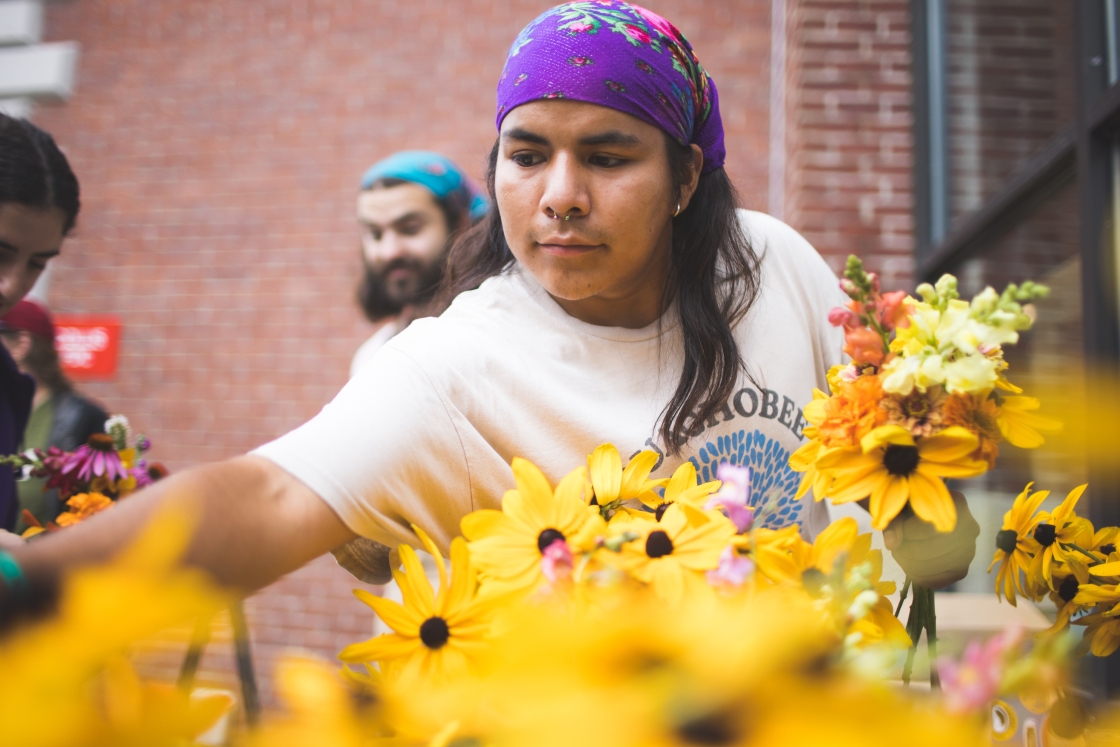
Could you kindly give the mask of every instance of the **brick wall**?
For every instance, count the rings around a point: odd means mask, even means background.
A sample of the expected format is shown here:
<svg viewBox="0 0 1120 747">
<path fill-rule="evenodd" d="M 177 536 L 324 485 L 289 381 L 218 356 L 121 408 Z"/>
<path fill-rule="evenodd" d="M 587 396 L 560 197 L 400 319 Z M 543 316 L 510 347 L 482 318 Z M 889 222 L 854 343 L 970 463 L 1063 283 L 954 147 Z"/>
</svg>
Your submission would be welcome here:
<svg viewBox="0 0 1120 747">
<path fill-rule="evenodd" d="M 837 270 L 850 252 L 862 256 L 870 269 L 880 272 L 887 288 L 908 284 L 912 274 L 912 201 L 909 3 L 904 0 L 791 0 L 788 4 L 787 120 L 790 132 L 786 189 L 787 221 L 803 233 Z"/>
</svg>

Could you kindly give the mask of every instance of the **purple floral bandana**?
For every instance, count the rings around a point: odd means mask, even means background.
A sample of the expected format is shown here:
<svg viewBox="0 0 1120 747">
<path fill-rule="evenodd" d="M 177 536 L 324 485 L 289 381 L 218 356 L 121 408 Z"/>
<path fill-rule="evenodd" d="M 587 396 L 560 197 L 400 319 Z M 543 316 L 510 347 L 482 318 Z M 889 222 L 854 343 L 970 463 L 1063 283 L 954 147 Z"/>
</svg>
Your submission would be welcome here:
<svg viewBox="0 0 1120 747">
<path fill-rule="evenodd" d="M 562 98 L 603 105 L 634 116 L 669 133 L 680 144 L 696 143 L 704 153 L 704 173 L 724 166 L 725 156 L 724 136 L 715 84 L 703 69 L 687 40 L 673 25 L 659 15 L 638 6 L 616 0 L 599 0 L 561 4 L 542 14 L 522 30 L 510 49 L 497 90 L 497 128 L 514 107 L 536 100 Z"/>
</svg>

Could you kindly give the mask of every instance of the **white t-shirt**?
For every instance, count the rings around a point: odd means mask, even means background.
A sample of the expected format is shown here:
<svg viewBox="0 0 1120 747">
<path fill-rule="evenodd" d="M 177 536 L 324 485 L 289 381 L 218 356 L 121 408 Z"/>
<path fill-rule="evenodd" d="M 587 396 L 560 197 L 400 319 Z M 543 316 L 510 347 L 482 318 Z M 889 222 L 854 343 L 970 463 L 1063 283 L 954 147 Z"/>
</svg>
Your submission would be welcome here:
<svg viewBox="0 0 1120 747">
<path fill-rule="evenodd" d="M 350 378 L 354 377 L 374 356 L 381 347 L 407 326 L 397 317 L 386 322 L 369 338 L 360 346 L 353 356 L 350 369 Z"/>
<path fill-rule="evenodd" d="M 417 544 L 409 524 L 417 524 L 446 551 L 464 515 L 480 508 L 499 508 L 503 493 L 514 486 L 509 464 L 515 455 L 531 460 L 554 484 L 603 443 L 615 443 L 625 460 L 640 449 L 657 448 L 658 417 L 676 389 L 682 358 L 681 330 L 672 310 L 658 323 L 639 329 L 594 326 L 567 315 L 526 270 L 517 267 L 460 296 L 441 317 L 417 320 L 386 344 L 312 421 L 254 452 L 275 462 L 319 494 L 354 532 L 386 545 Z M 761 261 L 760 291 L 750 311 L 735 330 L 741 352 L 757 387 L 743 375 L 732 398 L 677 457 L 663 457 L 652 475 L 666 477 L 685 459 L 693 459 L 702 481 L 712 479 L 720 462 L 752 466 L 755 499 L 780 502 L 767 526 L 798 521 L 812 536 L 829 521 L 824 505 L 792 500 L 801 476 L 788 468 L 788 456 L 804 441 L 801 408 L 811 400 L 813 387 L 827 389 L 826 371 L 841 360 L 842 332 L 828 325 L 828 310 L 845 300 L 829 267 L 801 236 L 780 221 L 760 213 L 740 211 L 741 221 Z"/>
</svg>

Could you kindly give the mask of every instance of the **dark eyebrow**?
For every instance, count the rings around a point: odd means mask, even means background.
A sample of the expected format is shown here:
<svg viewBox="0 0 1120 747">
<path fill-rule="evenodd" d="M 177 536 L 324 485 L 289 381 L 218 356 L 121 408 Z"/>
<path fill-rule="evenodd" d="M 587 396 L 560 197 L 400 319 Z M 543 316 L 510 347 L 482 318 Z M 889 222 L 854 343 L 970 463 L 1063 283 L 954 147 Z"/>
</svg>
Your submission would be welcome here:
<svg viewBox="0 0 1120 747">
<path fill-rule="evenodd" d="M 582 145 L 636 145 L 642 142 L 637 136 L 616 130 L 613 130 L 602 133 L 581 138 L 578 142 Z"/>
<path fill-rule="evenodd" d="M 547 138 L 522 128 L 515 127 L 502 134 L 502 138 L 508 140 L 518 140 L 532 143 L 544 146 L 549 146 L 550 142 Z"/>
</svg>

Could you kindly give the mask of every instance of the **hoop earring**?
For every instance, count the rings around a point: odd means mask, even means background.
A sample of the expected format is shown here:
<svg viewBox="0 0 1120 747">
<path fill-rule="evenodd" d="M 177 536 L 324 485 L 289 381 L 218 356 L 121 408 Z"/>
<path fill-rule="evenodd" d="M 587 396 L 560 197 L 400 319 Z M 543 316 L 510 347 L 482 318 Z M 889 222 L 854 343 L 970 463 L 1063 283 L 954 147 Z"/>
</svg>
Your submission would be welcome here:
<svg viewBox="0 0 1120 747">
<path fill-rule="evenodd" d="M 675 212 L 672 215 L 674 218 L 679 216 L 681 212 L 681 203 L 678 201 Z"/>
</svg>

